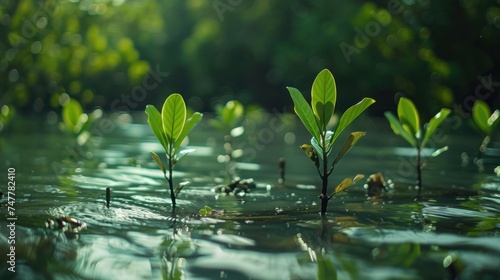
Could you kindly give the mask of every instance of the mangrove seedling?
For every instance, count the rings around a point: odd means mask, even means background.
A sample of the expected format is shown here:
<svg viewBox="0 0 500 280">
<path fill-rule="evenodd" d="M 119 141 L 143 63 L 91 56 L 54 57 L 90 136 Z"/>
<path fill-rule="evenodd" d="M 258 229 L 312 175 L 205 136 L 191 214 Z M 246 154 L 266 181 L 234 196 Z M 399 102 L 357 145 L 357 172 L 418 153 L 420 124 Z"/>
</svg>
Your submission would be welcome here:
<svg viewBox="0 0 500 280">
<path fill-rule="evenodd" d="M 226 164 L 226 173 L 227 181 L 229 181 L 236 176 L 234 158 L 239 156 L 238 151 L 235 151 L 233 147 L 233 138 L 237 137 L 243 134 L 244 130 L 243 126 L 237 126 L 239 125 L 244 113 L 244 106 L 238 101 L 232 100 L 227 102 L 225 106 L 220 105 L 220 104 L 215 107 L 217 117 L 209 120 L 208 123 L 213 127 L 223 132 L 224 134 L 224 143 L 223 147 L 225 155 L 218 155 L 218 161 Z"/>
<path fill-rule="evenodd" d="M 494 132 L 496 127 L 500 121 L 500 110 L 495 110 L 492 114 L 490 108 L 487 103 L 482 100 L 477 100 L 474 104 L 472 110 L 472 117 L 475 125 L 485 136 L 480 147 L 479 158 L 485 152 L 486 148 L 489 143 Z"/>
<path fill-rule="evenodd" d="M 181 149 L 181 144 L 188 134 L 199 122 L 202 118 L 202 114 L 198 112 L 193 113 L 191 117 L 186 120 L 186 106 L 184 100 L 180 94 L 174 93 L 169 96 L 164 102 L 161 113 L 152 105 L 147 105 L 145 111 L 148 116 L 148 122 L 159 142 L 165 150 L 168 164 L 168 170 L 158 155 L 151 151 L 151 155 L 163 173 L 169 184 L 172 205 L 175 209 L 177 195 L 179 194 L 185 184 L 180 184 L 174 189 L 173 177 L 172 176 L 174 166 L 182 157 L 192 151 L 192 149 L 184 150 Z"/>
<path fill-rule="evenodd" d="M 74 136 L 78 145 L 83 146 L 90 137 L 89 129 L 94 120 L 98 118 L 100 114 L 99 110 L 94 111 L 93 113 L 89 114 L 84 113 L 82 107 L 78 101 L 74 99 L 69 99 L 62 109 L 62 115 L 63 123 L 60 124 L 60 129 Z"/>
<path fill-rule="evenodd" d="M 388 111 L 384 113 L 389 122 L 394 133 L 401 136 L 412 146 L 416 148 L 417 152 L 416 166 L 417 176 L 418 196 L 420 196 L 422 185 L 422 179 L 421 174 L 422 168 L 426 164 L 421 162 L 421 152 L 430 138 L 439 126 L 451 112 L 451 109 L 443 108 L 422 128 L 420 125 L 420 119 L 418 111 L 413 103 L 409 98 L 401 97 L 398 102 L 397 112 L 398 118 L 392 113 Z M 436 150 L 431 157 L 435 157 L 447 150 L 447 146 Z"/>
<path fill-rule="evenodd" d="M 334 132 L 327 130 L 327 125 L 333 115 L 337 98 L 336 84 L 332 73 L 328 70 L 324 68 L 316 77 L 313 83 L 311 93 L 311 106 L 308 105 L 302 94 L 298 89 L 291 87 L 287 87 L 294 103 L 294 110 L 306 128 L 312 136 L 311 143 L 300 146 L 314 164 L 322 181 L 321 193 L 319 197 L 321 201 L 321 214 L 325 215 L 329 200 L 336 194 L 344 190 L 352 184 L 362 178 L 362 175 L 357 175 L 354 179 L 348 178 L 342 181 L 330 195 L 327 194 L 328 188 L 328 178 L 339 161 L 357 142 L 361 138 L 365 135 L 365 132 L 355 132 L 351 133 L 343 145 L 339 153 L 330 167 L 328 160 L 328 156 L 332 150 L 335 141 L 351 122 L 355 120 L 362 112 L 376 101 L 370 98 L 364 98 L 358 103 L 347 109 L 340 119 Z"/>
</svg>

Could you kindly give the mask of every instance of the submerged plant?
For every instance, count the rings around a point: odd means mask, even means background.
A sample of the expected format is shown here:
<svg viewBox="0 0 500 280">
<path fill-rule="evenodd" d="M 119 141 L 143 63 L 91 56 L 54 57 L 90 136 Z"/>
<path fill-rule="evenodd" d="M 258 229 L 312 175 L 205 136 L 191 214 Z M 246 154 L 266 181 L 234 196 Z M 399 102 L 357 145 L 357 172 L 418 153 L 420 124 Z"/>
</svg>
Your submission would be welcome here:
<svg viewBox="0 0 500 280">
<path fill-rule="evenodd" d="M 498 123 L 500 123 L 500 110 L 495 110 L 492 114 L 490 108 L 487 103 L 481 100 L 477 100 L 474 104 L 472 110 L 472 116 L 475 126 L 484 134 L 485 138 L 484 138 L 480 147 L 480 156 L 485 152 L 486 148 L 489 143 Z"/>
<path fill-rule="evenodd" d="M 153 158 L 169 183 L 171 199 L 173 207 L 175 208 L 177 196 L 185 184 L 180 184 L 174 189 L 173 177 L 172 176 L 174 166 L 182 157 L 194 150 L 181 150 L 181 144 L 188 134 L 199 122 L 202 118 L 202 114 L 198 112 L 193 113 L 191 117 L 186 120 L 186 106 L 184 100 L 180 94 L 173 93 L 164 102 L 161 113 L 152 105 L 147 105 L 145 111 L 148 116 L 148 122 L 153 131 L 166 153 L 168 170 L 158 155 L 154 152 L 150 152 Z"/>
<path fill-rule="evenodd" d="M 69 99 L 62 109 L 62 115 L 63 123 L 60 124 L 60 129 L 72 135 L 76 138 L 77 144 L 81 146 L 84 145 L 89 138 L 90 134 L 88 130 L 90 126 L 100 115 L 100 111 L 97 110 L 90 114 L 84 113 L 82 107 L 78 101 L 74 99 Z"/>
<path fill-rule="evenodd" d="M 399 99 L 397 111 L 398 119 L 393 113 L 388 111 L 384 113 L 389 122 L 392 129 L 396 135 L 399 135 L 405 139 L 412 146 L 416 148 L 417 152 L 416 168 L 417 174 L 418 196 L 420 196 L 422 185 L 421 171 L 424 165 L 421 161 L 421 152 L 430 138 L 439 126 L 452 111 L 444 107 L 422 128 L 420 125 L 420 119 L 418 111 L 412 101 L 407 98 L 403 97 Z M 434 157 L 447 150 L 447 146 L 446 146 L 435 151 L 432 155 Z"/>
<path fill-rule="evenodd" d="M 339 153 L 330 167 L 328 161 L 328 157 L 336 140 L 352 121 L 358 117 L 362 112 L 376 101 L 370 98 L 364 98 L 358 103 L 352 106 L 341 116 L 335 131 L 331 131 L 327 130 L 327 125 L 333 115 L 337 98 L 336 84 L 333 76 L 329 70 L 323 69 L 316 77 L 313 83 L 311 93 L 311 106 L 308 105 L 301 92 L 295 88 L 291 87 L 287 87 L 294 103 L 294 110 L 306 128 L 312 136 L 311 144 L 304 144 L 301 147 L 314 164 L 322 181 L 321 193 L 319 197 L 321 200 L 321 215 L 325 214 L 329 200 L 336 194 L 342 191 L 363 177 L 362 175 L 357 175 L 354 179 L 348 178 L 342 181 L 330 195 L 327 194 L 328 190 L 328 179 L 339 160 L 356 144 L 359 139 L 365 135 L 365 132 L 355 132 L 351 133 L 343 145 Z"/>
</svg>

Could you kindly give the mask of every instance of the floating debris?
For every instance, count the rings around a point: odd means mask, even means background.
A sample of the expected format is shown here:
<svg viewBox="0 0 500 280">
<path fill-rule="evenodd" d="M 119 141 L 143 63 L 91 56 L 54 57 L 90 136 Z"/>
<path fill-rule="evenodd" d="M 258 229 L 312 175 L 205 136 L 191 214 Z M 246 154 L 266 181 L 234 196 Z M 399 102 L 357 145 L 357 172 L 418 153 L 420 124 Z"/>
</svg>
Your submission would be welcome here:
<svg viewBox="0 0 500 280">
<path fill-rule="evenodd" d="M 214 188 L 213 191 L 218 192 L 224 192 L 227 194 L 234 194 L 242 192 L 246 193 L 250 191 L 252 189 L 256 188 L 256 184 L 253 179 L 254 178 L 244 179 L 238 179 L 240 178 L 233 180 L 230 184 L 226 185 L 219 185 Z"/>
<path fill-rule="evenodd" d="M 387 187 L 386 189 L 387 184 L 381 172 L 370 175 L 365 184 L 364 187 L 367 191 L 368 196 L 381 196 L 385 190 L 386 191 L 387 191 Z"/>
<path fill-rule="evenodd" d="M 49 219 L 45 222 L 45 226 L 49 229 L 55 230 L 59 230 L 63 232 L 76 233 L 78 233 L 84 229 L 88 228 L 87 227 L 86 223 L 78 220 L 74 218 L 63 216 L 61 216 L 55 220 Z"/>
</svg>

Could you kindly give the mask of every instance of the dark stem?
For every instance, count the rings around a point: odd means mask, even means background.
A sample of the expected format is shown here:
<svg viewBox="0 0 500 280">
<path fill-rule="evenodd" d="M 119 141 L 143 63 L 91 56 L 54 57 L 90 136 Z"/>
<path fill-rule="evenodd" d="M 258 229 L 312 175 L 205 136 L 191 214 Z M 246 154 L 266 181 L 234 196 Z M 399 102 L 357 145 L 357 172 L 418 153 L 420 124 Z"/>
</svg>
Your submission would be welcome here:
<svg viewBox="0 0 500 280">
<path fill-rule="evenodd" d="M 417 196 L 420 197 L 421 193 L 422 185 L 421 170 L 422 172 L 421 159 L 421 150 L 418 146 L 417 149 L 417 164 L 416 162 L 417 170 L 417 188 L 418 186 Z"/>
<path fill-rule="evenodd" d="M 323 175 L 321 176 L 322 180 L 322 188 L 320 197 L 321 201 L 321 216 L 325 216 L 327 208 L 328 202 L 327 187 L 328 189 L 328 179 L 329 175 L 328 170 L 328 162 L 327 155 L 325 149 L 323 149 Z M 326 143 L 323 135 L 322 143 Z"/>
<path fill-rule="evenodd" d="M 165 176 L 169 183 L 171 199 L 173 208 L 175 209 L 176 204 L 175 197 L 173 182 L 173 175 L 172 177 L 173 169 L 173 161 L 172 156 L 170 156 L 168 157 L 169 169 L 169 174 L 168 178 Z"/>
</svg>

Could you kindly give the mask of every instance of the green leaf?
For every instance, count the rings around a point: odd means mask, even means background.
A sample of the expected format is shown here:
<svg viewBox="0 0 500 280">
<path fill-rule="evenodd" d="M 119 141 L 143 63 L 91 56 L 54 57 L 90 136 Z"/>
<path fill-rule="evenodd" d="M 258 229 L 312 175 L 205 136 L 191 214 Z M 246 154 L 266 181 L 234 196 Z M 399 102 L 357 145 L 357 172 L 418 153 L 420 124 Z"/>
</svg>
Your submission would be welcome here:
<svg viewBox="0 0 500 280">
<path fill-rule="evenodd" d="M 329 199 L 335 195 L 343 191 L 356 182 L 364 178 L 364 175 L 360 174 L 358 174 L 353 178 L 355 179 L 347 178 L 345 179 L 336 187 L 334 191 L 328 198 Z"/>
<path fill-rule="evenodd" d="M 332 139 L 331 143 L 333 144 L 337 138 L 350 123 L 354 120 L 365 110 L 374 103 L 375 103 L 375 100 L 371 98 L 363 98 L 361 101 L 347 109 L 341 117 L 338 125 L 335 131 L 334 137 Z"/>
<path fill-rule="evenodd" d="M 451 110 L 446 108 L 441 109 L 434 117 L 433 117 L 425 127 L 426 129 L 425 134 L 423 140 L 420 147 L 424 147 L 426 143 L 431 136 L 439 126 L 446 118 L 451 112 Z"/>
<path fill-rule="evenodd" d="M 488 123 L 488 119 L 489 119 L 491 115 L 491 111 L 489 107 L 486 102 L 483 101 L 478 99 L 474 104 L 472 110 L 472 117 L 477 128 L 487 136 L 491 135 L 492 131 L 491 127 Z"/>
<path fill-rule="evenodd" d="M 70 99 L 67 104 L 63 107 L 63 121 L 67 127 L 69 131 L 70 131 L 75 134 L 77 134 L 81 131 L 78 130 L 82 127 L 78 125 L 80 117 L 83 113 L 83 112 L 82 108 L 79 102 L 73 99 Z"/>
<path fill-rule="evenodd" d="M 150 153 L 153 159 L 154 159 L 158 166 L 161 170 L 164 173 L 162 174 L 166 174 L 166 170 L 159 156 L 155 153 L 151 151 L 150 152 Z"/>
<path fill-rule="evenodd" d="M 202 216 L 206 216 L 207 215 L 207 211 L 204 209 L 200 209 L 199 211 L 199 215 Z"/>
<path fill-rule="evenodd" d="M 291 87 L 287 87 L 287 88 L 294 103 L 294 110 L 295 112 L 301 120 L 304 125 L 309 132 L 314 138 L 319 139 L 320 134 L 319 129 L 314 116 L 313 112 L 311 108 L 304 98 L 301 92 L 295 88 Z"/>
<path fill-rule="evenodd" d="M 438 149 L 431 154 L 432 157 L 436 157 L 440 155 L 442 153 L 448 150 L 448 146 L 445 146 L 443 147 L 439 149 Z"/>
<path fill-rule="evenodd" d="M 168 145 L 174 145 L 182 131 L 186 120 L 186 108 L 185 103 L 181 95 L 176 93 L 170 95 L 166 100 L 163 105 L 161 115 L 163 131 L 166 137 Z M 167 148 L 167 153 L 171 156 L 170 152 Z"/>
<path fill-rule="evenodd" d="M 175 157 L 174 160 L 174 164 L 178 162 L 181 158 L 190 153 L 196 150 L 194 149 L 188 149 L 184 150 L 177 152 Z"/>
<path fill-rule="evenodd" d="M 311 145 L 315 151 L 318 156 L 322 159 L 323 159 L 323 147 L 318 143 L 317 139 L 313 137 L 311 140 Z"/>
<path fill-rule="evenodd" d="M 176 140 L 175 143 L 174 149 L 177 151 L 181 144 L 184 139 L 189 133 L 201 120 L 203 116 L 204 115 L 198 112 L 196 112 L 188 119 L 187 119 L 182 129 L 182 131 Z"/>
<path fill-rule="evenodd" d="M 414 147 L 417 145 L 415 136 L 411 135 L 409 132 L 404 129 L 399 121 L 392 112 L 388 111 L 384 113 L 385 116 L 388 120 L 392 129 L 396 135 L 400 135 L 401 136 L 406 140 Z"/>
<path fill-rule="evenodd" d="M 334 78 L 332 74 L 328 69 L 324 69 L 317 75 L 313 83 L 311 94 L 311 106 L 318 123 L 318 127 L 323 131 L 326 130 L 326 125 L 329 121 L 333 114 L 335 107 L 337 96 L 336 88 L 336 84 Z"/>
<path fill-rule="evenodd" d="M 236 124 L 243 115 L 244 111 L 244 109 L 243 105 L 239 102 L 235 100 L 230 100 L 232 101 L 227 102 L 225 106 L 221 111 L 221 117 L 227 129 L 231 129 L 232 127 L 236 125 Z"/>
<path fill-rule="evenodd" d="M 420 123 L 419 118 L 418 112 L 413 102 L 407 98 L 403 97 L 399 99 L 397 111 L 400 122 L 403 128 L 411 134 L 418 138 L 419 138 Z"/>
<path fill-rule="evenodd" d="M 343 156 L 356 144 L 359 139 L 366 135 L 366 132 L 352 132 L 346 140 L 343 145 L 343 146 L 338 155 L 335 159 L 332 165 L 333 168 Z"/>
<path fill-rule="evenodd" d="M 212 210 L 212 208 L 206 205 L 204 208 L 207 213 L 211 212 Z"/>
<path fill-rule="evenodd" d="M 161 116 L 159 111 L 152 105 L 147 105 L 145 111 L 148 116 L 148 122 L 156 137 L 165 150 L 166 152 L 167 150 L 167 140 L 162 128 Z"/>
</svg>

